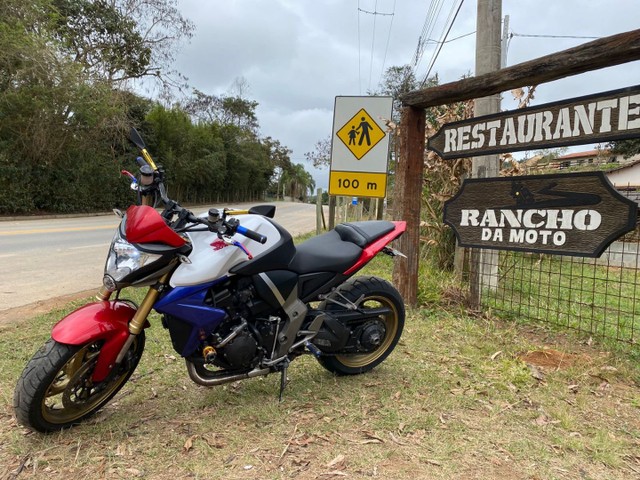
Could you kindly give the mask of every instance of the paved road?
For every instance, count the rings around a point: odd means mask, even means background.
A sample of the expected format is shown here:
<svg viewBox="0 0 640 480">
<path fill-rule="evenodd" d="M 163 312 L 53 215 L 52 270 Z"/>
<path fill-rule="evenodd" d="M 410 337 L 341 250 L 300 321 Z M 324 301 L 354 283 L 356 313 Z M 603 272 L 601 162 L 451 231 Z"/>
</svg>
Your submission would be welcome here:
<svg viewBox="0 0 640 480">
<path fill-rule="evenodd" d="M 115 215 L 11 221 L 0 221 L 0 313 L 12 308 L 25 306 L 37 302 L 92 289 L 96 290 L 100 287 L 108 248 L 119 220 Z M 275 220 L 295 235 L 315 230 L 315 205 L 286 202 L 276 202 Z M 207 207 L 193 208 L 196 214 L 206 211 Z M 253 204 L 237 204 L 232 207 L 245 208 Z"/>
</svg>

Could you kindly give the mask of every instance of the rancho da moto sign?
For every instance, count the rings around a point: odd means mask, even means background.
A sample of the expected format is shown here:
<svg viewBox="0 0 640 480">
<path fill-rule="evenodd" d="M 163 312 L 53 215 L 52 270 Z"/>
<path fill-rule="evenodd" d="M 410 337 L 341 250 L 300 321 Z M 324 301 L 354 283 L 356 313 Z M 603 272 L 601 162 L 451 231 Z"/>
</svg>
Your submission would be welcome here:
<svg viewBox="0 0 640 480">
<path fill-rule="evenodd" d="M 554 175 L 543 175 L 465 180 L 459 192 L 445 204 L 444 222 L 452 227 L 461 246 L 508 250 L 515 250 L 589 257 L 598 257 L 612 241 L 635 228 L 638 207 L 636 203 L 619 194 L 601 171 L 581 173 Z"/>
<path fill-rule="evenodd" d="M 593 142 L 601 142 L 640 137 L 640 85 L 626 88 L 513 111 L 477 117 L 467 120 L 445 124 L 437 133 L 428 140 L 428 148 L 446 159 L 575 145 Z"/>
</svg>

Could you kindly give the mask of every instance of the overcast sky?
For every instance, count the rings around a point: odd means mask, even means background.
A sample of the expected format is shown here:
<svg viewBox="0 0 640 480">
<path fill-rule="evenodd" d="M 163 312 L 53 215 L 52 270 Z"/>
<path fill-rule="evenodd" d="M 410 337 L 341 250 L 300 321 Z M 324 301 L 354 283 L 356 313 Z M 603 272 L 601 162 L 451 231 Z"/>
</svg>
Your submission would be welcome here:
<svg viewBox="0 0 640 480">
<path fill-rule="evenodd" d="M 257 112 L 262 136 L 273 136 L 293 151 L 292 161 L 304 164 L 304 153 L 312 150 L 317 141 L 331 134 L 334 100 L 336 95 L 364 95 L 377 87 L 385 68 L 413 63 L 419 39 L 426 24 L 432 40 L 440 40 L 459 0 L 216 0 L 177 0 L 183 15 L 196 23 L 194 37 L 179 53 L 175 68 L 188 77 L 191 86 L 209 94 L 221 94 L 229 91 L 236 78 L 243 77 L 249 86 L 248 97 L 260 103 Z M 503 15 L 509 15 L 509 32 L 514 34 L 508 45 L 507 65 L 512 65 L 591 41 L 585 38 L 539 38 L 518 35 L 602 37 L 639 28 L 640 0 L 503 0 Z M 533 105 L 640 84 L 640 62 L 636 62 L 588 73 L 539 86 Z M 454 81 L 475 69 L 475 35 L 463 36 L 476 31 L 477 0 L 465 0 L 447 38 L 465 37 L 444 44 L 430 74 L 438 73 L 441 84 Z M 418 79 L 424 77 L 438 45 L 428 41 L 416 69 Z M 327 187 L 328 170 L 316 171 L 305 163 L 306 169 L 313 172 L 318 187 Z M 515 108 L 516 104 L 508 94 L 502 104 L 503 111 Z M 379 13 L 373 15 L 359 10 Z"/>
</svg>

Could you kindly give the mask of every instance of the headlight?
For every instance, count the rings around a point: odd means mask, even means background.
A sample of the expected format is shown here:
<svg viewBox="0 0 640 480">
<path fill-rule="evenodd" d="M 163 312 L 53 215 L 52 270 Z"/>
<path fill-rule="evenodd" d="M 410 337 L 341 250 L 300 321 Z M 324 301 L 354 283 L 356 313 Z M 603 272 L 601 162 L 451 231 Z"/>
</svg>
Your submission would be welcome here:
<svg viewBox="0 0 640 480">
<path fill-rule="evenodd" d="M 141 251 L 122 237 L 118 228 L 111 244 L 105 267 L 105 286 L 110 290 L 115 290 L 115 282 L 120 282 L 131 273 L 155 261 L 162 257 L 160 255 L 147 253 Z"/>
</svg>

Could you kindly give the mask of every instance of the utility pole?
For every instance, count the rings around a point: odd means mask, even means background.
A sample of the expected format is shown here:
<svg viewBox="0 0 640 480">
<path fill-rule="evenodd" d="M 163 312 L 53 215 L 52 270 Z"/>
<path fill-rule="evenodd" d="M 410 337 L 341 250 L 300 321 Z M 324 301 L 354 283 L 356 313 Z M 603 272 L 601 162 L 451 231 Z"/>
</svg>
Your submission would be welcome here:
<svg viewBox="0 0 640 480">
<path fill-rule="evenodd" d="M 502 60 L 501 49 L 501 34 L 502 0 L 478 0 L 477 7 L 476 60 L 475 77 L 501 69 Z M 471 301 L 476 306 L 480 305 L 482 289 L 497 289 L 498 252 L 489 250 L 473 249 L 471 257 L 470 279 Z M 499 176 L 499 157 L 495 155 L 475 157 L 472 162 L 472 178 L 490 178 Z M 474 116 L 481 116 L 500 112 L 500 94 L 476 99 L 474 106 Z"/>
</svg>

